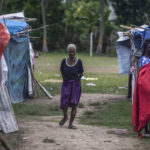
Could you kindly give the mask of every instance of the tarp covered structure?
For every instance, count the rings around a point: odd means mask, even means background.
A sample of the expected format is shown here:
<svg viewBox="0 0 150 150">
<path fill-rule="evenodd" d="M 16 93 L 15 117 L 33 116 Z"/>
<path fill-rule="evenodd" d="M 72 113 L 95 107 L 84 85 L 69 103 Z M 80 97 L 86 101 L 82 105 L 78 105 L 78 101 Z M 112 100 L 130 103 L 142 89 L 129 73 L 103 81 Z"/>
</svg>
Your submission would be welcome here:
<svg viewBox="0 0 150 150">
<path fill-rule="evenodd" d="M 6 48 L 5 49 L 4 55 L 8 68 L 8 79 L 6 83 L 9 92 L 10 98 L 12 103 L 15 103 L 23 101 L 27 96 L 28 88 L 28 64 L 30 59 L 29 52 L 29 38 L 25 36 L 21 36 L 17 37 L 15 36 L 11 36 L 11 38 Z M 12 35 L 19 32 L 28 27 L 28 24 L 25 22 L 16 21 L 10 20 L 5 20 L 5 22 L 2 21 L 3 25 L 4 23 L 10 33 L 10 35 Z"/>
<path fill-rule="evenodd" d="M 130 71 L 131 66 L 135 64 L 132 63 L 135 63 L 135 58 L 140 58 L 143 54 L 143 44 L 145 41 L 146 40 L 150 39 L 150 27 L 146 25 L 144 25 L 138 28 L 130 28 L 132 29 L 124 34 L 123 32 L 118 32 L 119 38 L 116 42 L 116 47 L 118 58 L 119 69 L 119 73 L 122 75 L 124 74 L 128 74 L 132 73 Z"/>
<path fill-rule="evenodd" d="M 132 28 L 133 27 L 121 26 L 124 28 L 129 30 L 126 32 L 118 32 L 119 37 L 117 41 L 116 42 L 116 49 L 118 57 L 119 72 L 121 75 L 128 74 L 129 74 L 128 91 L 128 95 L 129 99 L 132 95 L 133 98 L 134 87 L 136 78 L 139 68 L 139 59 L 142 57 L 143 53 L 143 45 L 146 40 L 150 39 L 150 26 L 146 25 L 141 25 L 143 26 L 137 27 L 136 26 Z M 133 73 L 131 73 L 130 68 L 133 66 L 133 68 L 135 68 Z"/>
</svg>

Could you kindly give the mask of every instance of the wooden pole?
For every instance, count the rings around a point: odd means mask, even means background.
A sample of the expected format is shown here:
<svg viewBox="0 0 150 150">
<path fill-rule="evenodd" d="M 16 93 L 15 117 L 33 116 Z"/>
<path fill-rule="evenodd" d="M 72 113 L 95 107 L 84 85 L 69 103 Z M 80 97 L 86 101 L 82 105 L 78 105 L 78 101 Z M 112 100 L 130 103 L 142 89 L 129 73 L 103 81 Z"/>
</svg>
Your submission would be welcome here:
<svg viewBox="0 0 150 150">
<path fill-rule="evenodd" d="M 104 30 L 104 0 L 100 0 L 101 12 L 100 11 L 101 20 L 99 30 L 99 34 L 98 45 L 96 50 L 96 54 L 101 54 L 102 53 L 103 45 Z"/>
<path fill-rule="evenodd" d="M 121 28 L 130 30 L 131 29 L 133 28 L 128 26 L 122 25 L 120 25 Z"/>
<path fill-rule="evenodd" d="M 91 32 L 90 35 L 90 56 L 92 56 L 93 46 L 93 32 Z"/>
<path fill-rule="evenodd" d="M 42 51 L 47 52 L 48 52 L 47 41 L 47 32 L 46 27 L 44 27 L 43 30 L 43 46 Z M 44 0 L 41 0 L 42 9 L 42 13 L 43 25 L 44 26 L 46 26 L 46 20 L 45 9 L 45 5 Z"/>
<path fill-rule="evenodd" d="M 150 29 L 138 26 L 134 25 L 131 26 L 131 27 L 123 25 L 120 25 L 121 28 L 130 30 L 131 29 L 136 28 L 140 28 L 141 29 L 150 31 Z"/>
<path fill-rule="evenodd" d="M 129 74 L 128 77 L 128 94 L 127 98 L 131 98 L 132 96 L 132 74 Z"/>
</svg>

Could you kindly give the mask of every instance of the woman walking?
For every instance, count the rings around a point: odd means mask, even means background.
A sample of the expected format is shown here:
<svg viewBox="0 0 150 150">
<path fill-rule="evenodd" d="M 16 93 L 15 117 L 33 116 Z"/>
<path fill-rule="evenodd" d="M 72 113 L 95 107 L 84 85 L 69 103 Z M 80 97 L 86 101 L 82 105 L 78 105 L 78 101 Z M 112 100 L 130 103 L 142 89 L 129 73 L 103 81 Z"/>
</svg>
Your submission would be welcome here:
<svg viewBox="0 0 150 150">
<path fill-rule="evenodd" d="M 82 61 L 76 57 L 75 56 L 76 52 L 76 48 L 75 44 L 69 44 L 67 48 L 68 53 L 68 57 L 62 60 L 61 64 L 60 69 L 62 76 L 63 80 L 61 92 L 60 108 L 63 110 L 64 117 L 63 118 L 59 123 L 60 126 L 63 126 L 68 119 L 67 111 L 68 107 L 72 107 L 71 114 L 68 129 L 77 129 L 73 124 L 73 122 L 75 118 L 77 110 L 77 106 L 79 102 L 81 94 L 81 82 L 80 80 L 83 74 L 83 68 Z"/>
</svg>

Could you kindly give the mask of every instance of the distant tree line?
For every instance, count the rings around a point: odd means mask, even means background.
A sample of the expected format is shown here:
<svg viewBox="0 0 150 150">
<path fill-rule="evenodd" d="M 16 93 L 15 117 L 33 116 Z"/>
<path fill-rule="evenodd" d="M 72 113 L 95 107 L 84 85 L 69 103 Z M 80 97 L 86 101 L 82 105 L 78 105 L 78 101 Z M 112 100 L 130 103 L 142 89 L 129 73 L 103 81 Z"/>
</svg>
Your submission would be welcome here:
<svg viewBox="0 0 150 150">
<path fill-rule="evenodd" d="M 132 25 L 130 24 L 138 25 L 147 24 L 147 22 L 144 14 L 148 14 L 149 16 L 150 12 L 150 0 L 109 0 L 111 1 L 117 15 L 117 18 L 116 23 L 119 24 Z"/>
<path fill-rule="evenodd" d="M 66 48 L 67 44 L 71 42 L 77 44 L 77 46 L 81 51 L 85 51 L 89 50 L 89 46 L 90 32 L 92 31 L 94 34 L 94 50 L 96 50 L 98 42 L 99 30 L 101 18 L 100 13 L 100 0 L 66 0 L 65 2 L 62 0 L 45 0 L 45 4 L 46 24 L 48 25 L 47 30 L 47 42 L 49 51 L 62 51 Z M 146 11 L 147 14 L 150 10 L 148 7 L 150 4 L 150 0 L 111 0 L 116 12 L 118 19 L 115 21 L 109 21 L 110 11 L 108 5 L 108 0 L 105 0 L 104 13 L 104 31 L 103 48 L 103 52 L 107 52 L 112 42 L 111 35 L 116 32 L 117 26 L 120 24 L 130 25 L 131 24 L 140 25 L 146 23 L 143 15 Z M 24 10 L 25 16 L 39 19 L 35 22 L 29 23 L 32 27 L 32 28 L 36 28 L 42 26 L 42 9 L 40 0 L 5 0 L 3 10 L 3 14 L 18 12 Z M 31 39 L 34 45 L 34 49 L 38 50 L 42 50 L 43 34 L 43 30 L 35 31 L 31 36 L 39 36 L 41 39 Z"/>
</svg>

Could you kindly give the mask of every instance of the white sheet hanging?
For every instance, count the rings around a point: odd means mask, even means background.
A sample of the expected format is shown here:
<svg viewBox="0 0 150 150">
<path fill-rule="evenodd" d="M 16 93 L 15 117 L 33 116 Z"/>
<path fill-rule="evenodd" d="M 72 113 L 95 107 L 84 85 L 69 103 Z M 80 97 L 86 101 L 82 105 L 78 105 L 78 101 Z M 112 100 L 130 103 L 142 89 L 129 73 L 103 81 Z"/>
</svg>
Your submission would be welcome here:
<svg viewBox="0 0 150 150">
<path fill-rule="evenodd" d="M 3 83 L 4 85 L 7 79 L 8 69 L 6 62 L 5 63 L 5 59 L 3 55 L 2 56 L 1 60 L 0 58 L 1 64 L 0 62 L 1 67 L 0 65 L 1 69 L 1 77 L 0 82 L 1 86 Z"/>
</svg>

